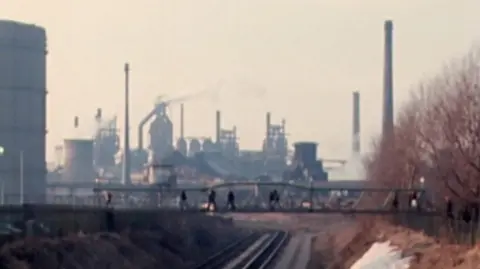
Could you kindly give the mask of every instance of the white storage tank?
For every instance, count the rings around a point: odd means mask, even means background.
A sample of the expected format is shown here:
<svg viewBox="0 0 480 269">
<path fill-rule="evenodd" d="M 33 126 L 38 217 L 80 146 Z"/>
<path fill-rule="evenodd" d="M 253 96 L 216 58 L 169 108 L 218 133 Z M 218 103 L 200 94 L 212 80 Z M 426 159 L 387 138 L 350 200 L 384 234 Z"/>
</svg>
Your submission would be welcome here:
<svg viewBox="0 0 480 269">
<path fill-rule="evenodd" d="M 28 24 L 5 20 L 0 20 L 0 144 L 6 152 L 0 159 L 0 179 L 4 181 L 6 195 L 15 196 L 19 200 L 20 155 L 23 155 L 24 201 L 31 202 L 44 199 L 46 183 L 45 139 L 46 131 L 46 33 L 44 28 Z"/>
<path fill-rule="evenodd" d="M 82 182 L 95 181 L 95 174 L 93 160 L 93 140 L 89 139 L 64 139 L 64 154 L 65 158 L 64 163 L 64 167 L 62 175 L 62 179 L 66 181 L 73 181 Z"/>
</svg>

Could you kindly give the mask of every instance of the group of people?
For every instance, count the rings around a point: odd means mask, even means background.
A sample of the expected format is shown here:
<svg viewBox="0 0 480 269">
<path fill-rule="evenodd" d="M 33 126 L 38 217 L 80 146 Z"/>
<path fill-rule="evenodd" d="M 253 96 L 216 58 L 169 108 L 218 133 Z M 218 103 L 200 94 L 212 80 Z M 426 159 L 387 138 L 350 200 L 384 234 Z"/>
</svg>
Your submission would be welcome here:
<svg viewBox="0 0 480 269">
<path fill-rule="evenodd" d="M 478 222 L 480 218 L 480 203 L 468 203 L 456 204 L 447 196 L 445 199 L 444 214 L 446 218 L 450 221 L 458 220 L 462 220 L 467 223 L 470 223 L 471 221 Z M 409 195 L 408 200 L 408 209 L 421 211 L 423 209 L 422 206 L 420 194 L 416 192 L 414 192 Z M 399 196 L 396 192 L 392 200 L 392 206 L 393 210 L 398 210 L 400 206 Z"/>
<path fill-rule="evenodd" d="M 217 210 L 216 195 L 216 191 L 213 189 L 211 189 L 208 194 L 207 204 L 205 209 L 214 211 Z M 280 205 L 280 197 L 276 189 L 275 189 L 270 192 L 269 197 L 269 206 L 272 211 Z M 235 195 L 233 191 L 229 190 L 227 197 L 227 203 L 226 205 L 228 210 L 234 211 L 236 210 Z M 188 208 L 187 195 L 185 191 L 183 190 L 180 195 L 180 209 L 185 210 Z"/>
<path fill-rule="evenodd" d="M 420 199 L 420 193 L 414 192 L 408 196 L 408 209 L 415 209 L 420 211 L 422 209 Z M 394 196 L 392 200 L 392 209 L 394 210 L 398 210 L 400 205 L 399 196 L 398 192 L 395 192 Z"/>
<path fill-rule="evenodd" d="M 207 210 L 216 210 L 217 206 L 216 199 L 216 191 L 212 189 L 211 189 L 209 193 L 208 194 L 208 201 L 206 207 Z M 230 190 L 227 195 L 227 208 L 230 210 L 236 210 L 235 200 L 235 196 L 233 192 L 233 191 Z M 183 190 L 180 195 L 180 210 L 184 210 L 188 208 L 187 196 L 185 191 Z"/>
<path fill-rule="evenodd" d="M 476 224 L 479 220 L 480 214 L 480 207 L 478 203 L 465 203 L 459 207 L 455 210 L 453 201 L 449 197 L 445 197 L 445 214 L 447 218 L 451 221 L 458 220 L 462 220 L 467 223 L 474 221 Z"/>
</svg>

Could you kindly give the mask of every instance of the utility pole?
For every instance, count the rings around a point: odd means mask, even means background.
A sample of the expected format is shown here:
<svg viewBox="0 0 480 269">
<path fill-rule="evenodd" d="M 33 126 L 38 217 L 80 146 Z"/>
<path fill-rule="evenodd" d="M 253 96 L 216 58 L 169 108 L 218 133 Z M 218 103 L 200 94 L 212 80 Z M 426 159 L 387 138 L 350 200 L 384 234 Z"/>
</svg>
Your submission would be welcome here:
<svg viewBox="0 0 480 269">
<path fill-rule="evenodd" d="M 24 150 L 20 151 L 20 188 L 20 204 L 23 205 L 24 203 L 24 155 L 23 151 Z"/>
</svg>

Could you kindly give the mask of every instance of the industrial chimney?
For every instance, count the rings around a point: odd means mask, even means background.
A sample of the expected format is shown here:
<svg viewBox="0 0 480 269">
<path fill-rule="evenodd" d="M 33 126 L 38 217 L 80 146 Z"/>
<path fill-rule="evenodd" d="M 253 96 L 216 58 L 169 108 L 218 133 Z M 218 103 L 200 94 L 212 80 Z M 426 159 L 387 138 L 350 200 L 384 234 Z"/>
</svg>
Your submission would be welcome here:
<svg viewBox="0 0 480 269">
<path fill-rule="evenodd" d="M 79 120 L 78 116 L 75 116 L 74 119 L 74 128 L 78 128 L 79 124 Z"/>
<path fill-rule="evenodd" d="M 129 64 L 125 63 L 124 67 L 125 77 L 125 115 L 124 138 L 124 143 L 123 166 L 123 176 L 122 183 L 127 185 L 131 183 L 131 179 L 130 164 L 131 166 L 130 157 L 129 132 Z"/>
<path fill-rule="evenodd" d="M 352 150 L 354 154 L 356 154 L 360 153 L 360 96 L 359 92 L 355 91 L 354 93 L 353 91 L 353 116 L 352 137 Z"/>
<path fill-rule="evenodd" d="M 219 145 L 220 145 L 220 140 L 221 124 L 221 115 L 219 110 L 217 110 L 216 113 L 216 144 Z"/>
<path fill-rule="evenodd" d="M 271 139 L 271 114 L 272 113 L 268 112 L 266 114 L 266 130 L 265 147 L 265 151 L 268 152 L 270 151 L 270 148 L 272 144 Z"/>
<path fill-rule="evenodd" d="M 180 107 L 180 138 L 183 139 L 184 139 L 184 104 L 182 103 Z"/>
<path fill-rule="evenodd" d="M 96 111 L 95 119 L 96 121 L 100 121 L 102 117 L 102 110 L 101 108 L 97 108 L 97 113 Z"/>
<path fill-rule="evenodd" d="M 384 24 L 385 37 L 384 46 L 384 74 L 383 111 L 383 118 L 382 129 L 383 137 L 386 137 L 392 134 L 393 130 L 393 90 L 393 32 L 393 21 L 387 20 Z"/>
</svg>

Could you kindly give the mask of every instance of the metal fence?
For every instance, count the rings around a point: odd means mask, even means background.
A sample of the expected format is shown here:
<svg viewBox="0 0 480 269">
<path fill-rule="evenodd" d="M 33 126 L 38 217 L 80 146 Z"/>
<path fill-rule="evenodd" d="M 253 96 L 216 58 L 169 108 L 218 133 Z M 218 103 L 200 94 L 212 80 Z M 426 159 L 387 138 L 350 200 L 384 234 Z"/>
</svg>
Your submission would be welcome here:
<svg viewBox="0 0 480 269">
<path fill-rule="evenodd" d="M 472 220 L 468 221 L 458 218 L 448 218 L 444 215 L 436 212 L 416 212 L 418 213 L 404 214 L 400 213 L 384 217 L 392 223 L 396 225 L 402 226 L 407 228 L 425 233 L 425 235 L 450 243 L 475 245 L 480 238 L 480 230 L 479 221 Z"/>
</svg>

